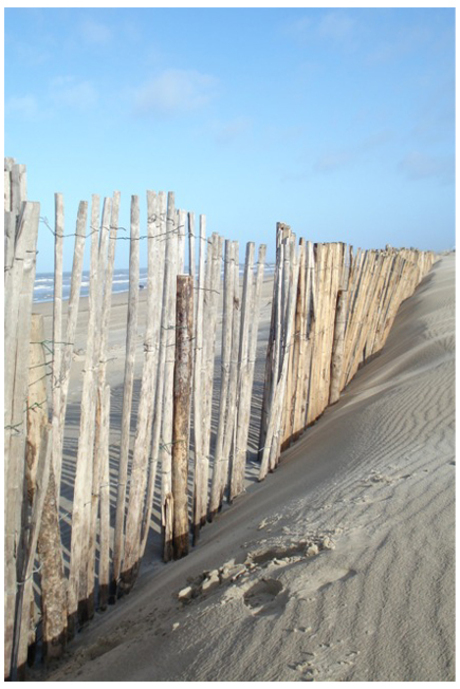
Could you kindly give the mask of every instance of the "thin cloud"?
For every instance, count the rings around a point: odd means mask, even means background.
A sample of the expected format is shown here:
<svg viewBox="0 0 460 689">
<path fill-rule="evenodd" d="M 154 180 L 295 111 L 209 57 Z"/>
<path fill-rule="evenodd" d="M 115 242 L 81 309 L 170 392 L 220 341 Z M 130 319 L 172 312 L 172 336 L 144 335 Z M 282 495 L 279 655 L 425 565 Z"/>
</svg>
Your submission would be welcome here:
<svg viewBox="0 0 460 689">
<path fill-rule="evenodd" d="M 26 41 L 12 39 L 11 42 L 12 50 L 14 50 L 18 60 L 26 65 L 28 69 L 45 63 L 51 59 L 51 53 L 50 53 L 48 41 L 44 41 L 45 45 L 41 44 L 38 47 L 36 43 L 32 45 Z"/>
<path fill-rule="evenodd" d="M 27 95 L 23 96 L 12 96 L 6 101 L 5 108 L 7 114 L 11 114 L 23 119 L 35 119 L 39 113 L 39 109 L 37 99 L 32 95 Z"/>
<path fill-rule="evenodd" d="M 453 78 L 447 78 L 442 82 L 437 84 L 435 88 L 430 88 L 430 83 L 428 83 L 427 92 L 425 102 L 416 115 L 416 123 L 412 131 L 412 135 L 417 139 L 424 142 L 436 142 L 446 140 L 453 141 L 455 134 L 455 82 Z"/>
<path fill-rule="evenodd" d="M 217 124 L 214 126 L 215 130 L 215 139 L 217 143 L 225 145 L 234 143 L 250 131 L 252 127 L 252 123 L 249 118 L 239 117 L 224 124 Z"/>
<path fill-rule="evenodd" d="M 356 21 L 344 12 L 334 11 L 323 16 L 318 24 L 317 31 L 321 37 L 338 41 L 347 41 L 354 38 L 356 25 Z"/>
<path fill-rule="evenodd" d="M 87 19 L 80 24 L 79 30 L 80 34 L 85 41 L 91 44 L 98 45 L 106 45 L 111 42 L 113 35 L 112 29 L 107 25 L 101 22 L 98 22 L 91 19 Z"/>
<path fill-rule="evenodd" d="M 136 90 L 134 94 L 134 109 L 137 114 L 146 115 L 169 115 L 182 114 L 201 109 L 210 103 L 216 95 L 218 81 L 215 77 L 192 70 L 168 69 Z"/>
<path fill-rule="evenodd" d="M 407 154 L 399 163 L 398 168 L 410 181 L 418 181 L 432 178 L 437 179 L 443 184 L 450 184 L 454 182 L 455 178 L 455 162 L 453 156 L 431 156 L 418 151 L 414 151 Z"/>
<path fill-rule="evenodd" d="M 349 165 L 356 157 L 351 151 L 331 151 L 321 155 L 317 160 L 314 166 L 315 172 L 324 173 L 329 173 Z"/>
<path fill-rule="evenodd" d="M 319 156 L 314 165 L 314 171 L 321 173 L 330 173 L 342 168 L 346 167 L 360 160 L 366 153 L 382 146 L 392 140 L 393 136 L 392 132 L 388 130 L 382 130 L 368 136 L 363 139 L 352 146 L 340 149 L 329 150 Z"/>
<path fill-rule="evenodd" d="M 333 42 L 335 45 L 348 46 L 353 45 L 357 36 L 358 25 L 357 21 L 346 12 L 339 10 L 333 10 L 322 14 L 313 13 L 310 17 L 306 15 L 295 20 L 285 23 L 282 28 L 283 33 L 303 43 L 309 42 L 315 39 L 321 41 Z"/>
<path fill-rule="evenodd" d="M 429 29 L 426 27 L 413 26 L 397 33 L 390 39 L 377 43 L 367 57 L 366 62 L 370 65 L 382 65 L 396 62 L 406 55 L 419 50 L 430 42 L 431 36 Z"/>
<path fill-rule="evenodd" d="M 58 107 L 66 107 L 75 108 L 79 110 L 87 110 L 92 108 L 98 100 L 98 93 L 93 84 L 89 81 L 78 81 L 73 77 L 70 76 L 66 77 L 60 77 L 53 79 L 50 85 L 50 97 L 53 104 Z"/>
</svg>

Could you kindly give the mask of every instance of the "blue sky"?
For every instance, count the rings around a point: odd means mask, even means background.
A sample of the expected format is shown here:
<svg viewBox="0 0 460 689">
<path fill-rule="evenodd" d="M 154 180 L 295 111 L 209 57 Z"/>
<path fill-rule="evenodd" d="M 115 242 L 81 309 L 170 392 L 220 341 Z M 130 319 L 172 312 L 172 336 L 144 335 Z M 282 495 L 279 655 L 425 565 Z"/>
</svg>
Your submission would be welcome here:
<svg viewBox="0 0 460 689">
<path fill-rule="evenodd" d="M 314 241 L 345 241 L 357 247 L 408 246 L 438 250 L 450 249 L 455 243 L 455 9 L 326 8 L 189 9 L 41 9 L 5 9 L 5 154 L 28 166 L 28 199 L 42 202 L 42 215 L 54 221 L 54 191 L 64 193 L 67 232 L 74 232 L 78 202 L 96 193 L 103 196 L 122 191 L 122 224 L 128 224 L 131 193 L 140 195 L 143 223 L 146 215 L 145 191 L 174 190 L 178 207 L 207 215 L 208 232 L 216 231 L 228 238 L 267 243 L 273 259 L 276 221 L 287 222 L 298 235 Z M 52 236 L 44 226 L 40 229 L 38 271 L 52 270 Z M 119 242 L 117 266 L 127 265 L 127 243 Z M 66 267 L 71 266 L 71 243 L 68 239 Z"/>
</svg>

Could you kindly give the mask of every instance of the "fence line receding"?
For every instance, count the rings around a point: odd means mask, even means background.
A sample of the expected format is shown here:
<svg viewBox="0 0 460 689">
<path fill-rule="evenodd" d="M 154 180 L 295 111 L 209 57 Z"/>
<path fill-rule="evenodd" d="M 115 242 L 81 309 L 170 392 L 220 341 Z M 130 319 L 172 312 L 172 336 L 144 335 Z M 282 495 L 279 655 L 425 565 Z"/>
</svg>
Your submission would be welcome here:
<svg viewBox="0 0 460 689">
<path fill-rule="evenodd" d="M 270 320 L 259 422 L 257 454 L 250 451 L 250 428 L 267 246 L 247 242 L 240 276 L 239 243 L 206 232 L 206 218 L 176 208 L 175 194 L 147 191 L 147 223 L 143 223 L 140 198 L 132 195 L 129 240 L 129 290 L 127 295 L 125 359 L 122 409 L 115 415 L 115 397 L 107 374 L 115 258 L 119 239 L 120 194 L 80 202 L 74 233 L 68 230 L 62 194 L 55 194 L 54 296 L 51 328 L 46 334 L 42 315 L 32 313 L 40 205 L 27 200 L 25 167 L 7 157 L 5 168 L 5 294 L 4 443 L 5 471 L 5 678 L 21 680 L 37 649 L 45 661 L 61 655 L 67 642 L 87 620 L 133 588 L 152 530 L 161 534 L 161 554 L 165 561 L 185 556 L 198 540 L 201 528 L 244 491 L 249 468 L 254 472 L 255 455 L 259 481 L 276 468 L 282 452 L 339 397 L 362 363 L 382 350 L 401 302 L 411 295 L 433 264 L 434 254 L 413 249 L 357 251 L 343 243 L 314 244 L 296 236 L 287 225 L 278 222 Z M 69 470 L 66 418 L 74 360 L 86 244 L 90 261 L 86 336 L 77 437 Z M 63 300 L 63 254 L 72 241 L 74 258 L 68 301 Z M 147 280 L 145 318 L 140 319 L 140 248 L 146 244 Z M 143 337 L 143 355 L 136 346 Z M 136 401 L 135 385 L 141 388 Z"/>
</svg>

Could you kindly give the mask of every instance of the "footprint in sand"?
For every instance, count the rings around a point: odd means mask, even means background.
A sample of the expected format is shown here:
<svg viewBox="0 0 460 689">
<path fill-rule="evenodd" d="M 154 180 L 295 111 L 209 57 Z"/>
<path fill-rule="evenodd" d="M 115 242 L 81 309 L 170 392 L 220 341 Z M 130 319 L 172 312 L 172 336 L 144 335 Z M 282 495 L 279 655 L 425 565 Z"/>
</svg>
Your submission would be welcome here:
<svg viewBox="0 0 460 689">
<path fill-rule="evenodd" d="M 285 606 L 288 598 L 286 591 L 281 597 L 280 594 L 283 590 L 283 586 L 280 581 L 273 579 L 262 579 L 249 588 L 243 596 L 243 600 L 246 606 L 250 608 L 255 615 L 264 615 L 281 613 Z"/>
</svg>

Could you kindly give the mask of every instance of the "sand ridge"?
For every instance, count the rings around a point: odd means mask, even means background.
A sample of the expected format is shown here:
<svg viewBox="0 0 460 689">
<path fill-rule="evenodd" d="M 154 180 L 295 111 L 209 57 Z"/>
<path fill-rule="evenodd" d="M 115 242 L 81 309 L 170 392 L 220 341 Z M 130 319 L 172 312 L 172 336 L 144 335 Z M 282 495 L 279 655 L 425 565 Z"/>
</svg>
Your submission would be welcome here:
<svg viewBox="0 0 460 689">
<path fill-rule="evenodd" d="M 165 565 L 147 558 L 142 575 L 132 593 L 95 621 L 70 645 L 65 659 L 45 678 L 50 681 L 454 681 L 454 486 L 455 464 L 454 429 L 454 357 L 455 349 L 454 288 L 455 256 L 449 255 L 438 261 L 412 297 L 402 305 L 383 352 L 360 371 L 339 401 L 283 455 L 279 469 L 262 483 L 249 485 L 246 493 L 203 530 L 199 545 L 183 560 Z M 190 586 L 191 596 L 179 595 Z"/>
</svg>

